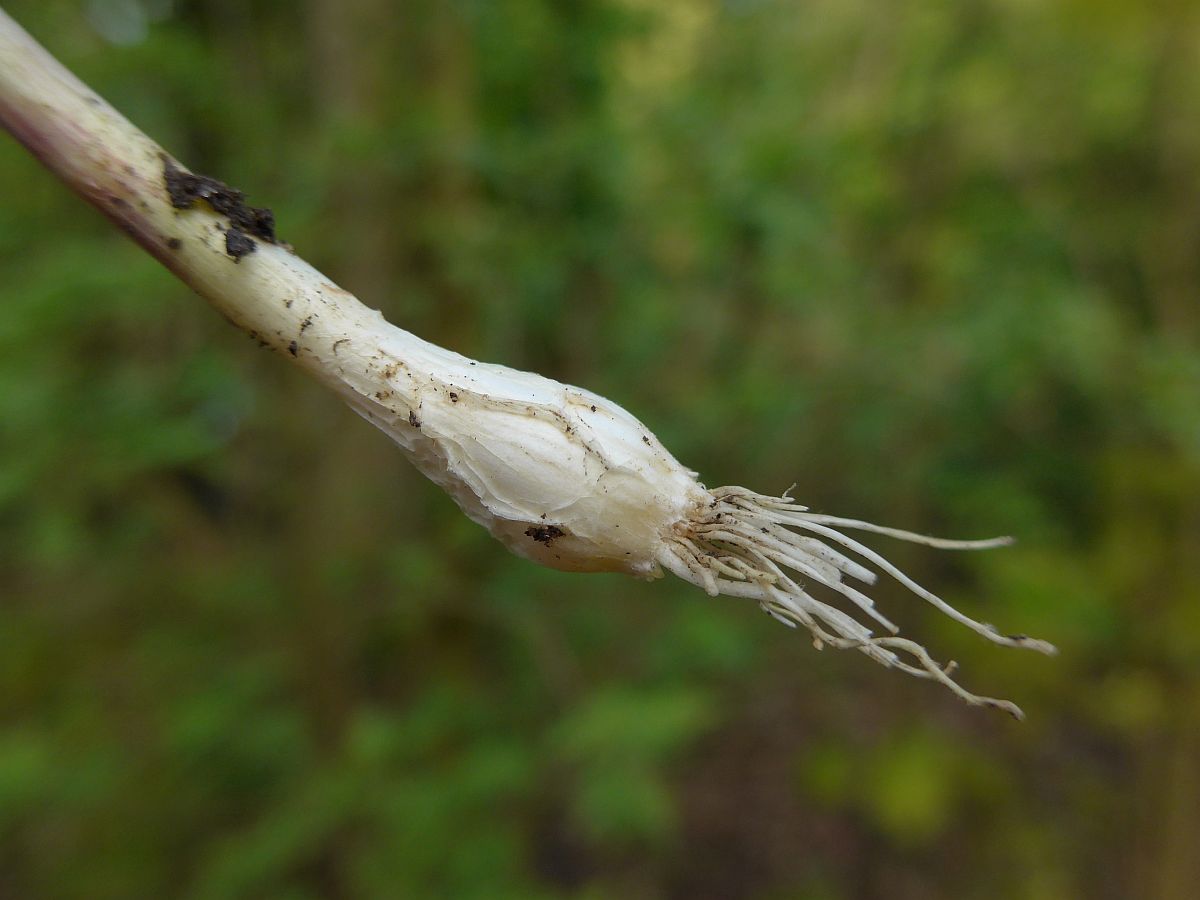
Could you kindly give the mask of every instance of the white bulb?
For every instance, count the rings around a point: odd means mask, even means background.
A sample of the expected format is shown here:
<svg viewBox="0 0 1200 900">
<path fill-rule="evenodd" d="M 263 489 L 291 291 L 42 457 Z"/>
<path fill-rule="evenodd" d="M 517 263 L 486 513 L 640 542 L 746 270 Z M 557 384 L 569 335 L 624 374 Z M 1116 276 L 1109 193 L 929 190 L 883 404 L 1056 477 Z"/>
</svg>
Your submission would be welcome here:
<svg viewBox="0 0 1200 900">
<path fill-rule="evenodd" d="M 997 644 L 1054 653 L 1052 645 L 1020 635 L 1007 636 L 968 617 L 907 577 L 881 556 L 837 529 L 865 530 L 946 549 L 981 549 L 1005 545 L 1011 540 L 949 541 L 810 512 L 787 497 L 769 497 L 738 487 L 706 488 L 692 471 L 680 464 L 639 420 L 606 398 L 538 375 L 474 361 L 431 344 L 387 323 L 380 314 L 370 312 L 312 329 L 305 351 L 318 357 L 314 370 L 339 373 L 335 383 L 354 409 L 393 438 L 424 474 L 444 489 L 466 513 L 516 554 L 550 567 L 570 571 L 616 571 L 644 578 L 660 577 L 663 568 L 715 595 L 749 598 L 787 625 L 807 627 L 816 645 L 858 649 L 884 665 L 942 683 L 970 703 L 997 707 L 1021 717 L 1015 704 L 966 692 L 951 676 L 955 665 L 939 666 L 919 644 L 896 636 L 897 627 L 875 609 L 871 599 L 848 581 L 871 585 L 877 576 L 868 564 L 895 578 L 939 610 Z M 851 612 L 872 621 L 885 632 L 878 636 Z M 829 602 L 840 596 L 846 610 Z"/>
</svg>

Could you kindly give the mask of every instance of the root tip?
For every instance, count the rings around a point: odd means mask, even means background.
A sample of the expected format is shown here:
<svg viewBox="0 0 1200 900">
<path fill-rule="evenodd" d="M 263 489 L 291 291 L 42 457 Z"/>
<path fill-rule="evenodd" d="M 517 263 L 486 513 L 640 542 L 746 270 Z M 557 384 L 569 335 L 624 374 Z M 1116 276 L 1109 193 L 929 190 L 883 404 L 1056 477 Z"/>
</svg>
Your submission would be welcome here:
<svg viewBox="0 0 1200 900">
<path fill-rule="evenodd" d="M 1030 637 L 1023 634 L 1007 635 L 1006 640 L 1010 642 L 1015 646 L 1041 653 L 1048 656 L 1054 656 L 1058 654 L 1058 648 L 1054 645 L 1046 641 Z"/>
<path fill-rule="evenodd" d="M 1022 709 L 1014 703 L 1007 701 L 989 699 L 984 701 L 984 705 L 1004 712 L 1011 716 L 1015 721 L 1022 722 L 1025 720 L 1025 715 Z"/>
</svg>

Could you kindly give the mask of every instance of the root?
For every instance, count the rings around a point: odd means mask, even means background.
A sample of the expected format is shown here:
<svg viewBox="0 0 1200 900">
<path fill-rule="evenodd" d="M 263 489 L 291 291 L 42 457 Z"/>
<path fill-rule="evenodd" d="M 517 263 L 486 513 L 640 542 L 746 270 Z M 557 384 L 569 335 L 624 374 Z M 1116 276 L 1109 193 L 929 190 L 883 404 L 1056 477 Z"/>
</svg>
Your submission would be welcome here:
<svg viewBox="0 0 1200 900">
<path fill-rule="evenodd" d="M 723 594 L 756 600 L 764 611 L 790 627 L 805 626 L 811 633 L 817 650 L 826 645 L 839 649 L 857 649 L 883 665 L 944 685 L 967 703 L 1004 710 L 1018 720 L 1024 718 L 1021 709 L 1011 702 L 970 693 L 953 679 L 956 663 L 938 664 L 921 644 L 898 636 L 898 627 L 876 610 L 871 598 L 844 581 L 848 577 L 868 585 L 875 583 L 876 573 L 829 543 L 854 553 L 888 574 L 938 610 L 996 644 L 1055 654 L 1052 644 L 1023 635 L 1003 635 L 992 626 L 970 618 L 912 580 L 889 561 L 836 528 L 867 531 L 943 549 L 983 549 L 1009 545 L 1011 537 L 969 542 L 935 538 L 855 520 L 812 513 L 786 496 L 770 497 L 733 486 L 713 490 L 714 501 L 677 525 L 658 561 L 674 575 L 704 588 L 711 595 Z M 812 596 L 788 571 L 839 594 L 890 634 L 877 637 L 853 616 Z"/>
</svg>

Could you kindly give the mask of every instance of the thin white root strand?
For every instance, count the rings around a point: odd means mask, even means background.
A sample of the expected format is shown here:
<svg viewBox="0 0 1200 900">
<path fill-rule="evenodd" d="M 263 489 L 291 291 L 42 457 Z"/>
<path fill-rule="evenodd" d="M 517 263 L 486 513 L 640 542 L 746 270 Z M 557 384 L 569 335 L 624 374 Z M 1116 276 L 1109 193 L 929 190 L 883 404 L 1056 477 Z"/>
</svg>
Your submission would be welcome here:
<svg viewBox="0 0 1200 900">
<path fill-rule="evenodd" d="M 898 627 L 879 612 L 870 598 L 844 582 L 846 575 L 866 584 L 875 583 L 875 572 L 821 540 L 832 542 L 870 562 L 946 615 L 996 644 L 1051 654 L 1057 652 L 1051 644 L 1022 635 L 1003 635 L 990 625 L 971 619 L 911 579 L 882 556 L 832 527 L 861 530 L 944 549 L 984 549 L 1009 545 L 1012 538 L 968 541 L 945 540 L 855 520 L 811 513 L 787 497 L 769 497 L 734 486 L 713 490 L 714 501 L 678 525 L 660 557 L 660 563 L 674 574 L 705 589 L 711 595 L 722 594 L 756 600 L 764 611 L 790 627 L 804 626 L 811 632 L 816 648 L 857 649 L 884 665 L 943 685 L 969 704 L 1000 709 L 1021 720 L 1022 710 L 1011 702 L 970 693 L 953 679 L 957 663 L 939 664 L 921 644 L 898 636 Z M 891 634 L 877 637 L 851 615 L 812 596 L 787 570 L 842 596 Z M 810 532 L 806 536 L 788 529 Z"/>
<path fill-rule="evenodd" d="M 871 524 L 863 521 L 810 513 L 804 513 L 805 518 L 810 522 L 872 532 L 940 549 L 965 550 L 991 549 L 1012 545 L 1015 541 L 1010 535 L 980 540 L 954 540 L 933 537 L 893 528 Z"/>
</svg>

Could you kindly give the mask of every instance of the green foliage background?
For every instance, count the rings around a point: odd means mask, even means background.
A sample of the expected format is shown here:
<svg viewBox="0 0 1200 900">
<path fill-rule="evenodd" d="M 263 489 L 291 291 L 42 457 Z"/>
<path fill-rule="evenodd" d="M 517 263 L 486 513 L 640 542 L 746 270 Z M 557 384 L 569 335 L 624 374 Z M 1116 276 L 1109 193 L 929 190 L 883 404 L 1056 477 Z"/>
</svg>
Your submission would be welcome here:
<svg viewBox="0 0 1200 900">
<path fill-rule="evenodd" d="M 879 603 L 942 657 L 960 659 L 966 685 L 1020 701 L 1030 718 L 1020 726 L 849 654 L 822 653 L 748 606 L 679 585 L 552 573 L 508 556 L 348 409 L 237 333 L 6 140 L 0 152 L 0 897 L 55 900 L 385 898 L 1195 898 L 1200 874 L 1200 5 L 1169 0 L 459 0 L 176 0 L 11 0 L 4 6 L 76 72 L 188 164 L 246 189 L 300 252 L 399 324 L 462 352 L 588 386 L 634 410 L 708 483 L 786 489 L 817 509 L 951 536 L 1019 535 L 1016 548 L 968 557 L 887 545 L 894 559 L 987 621 L 1054 640 L 1063 654 L 1051 661 L 989 646 L 887 584 Z"/>
</svg>

